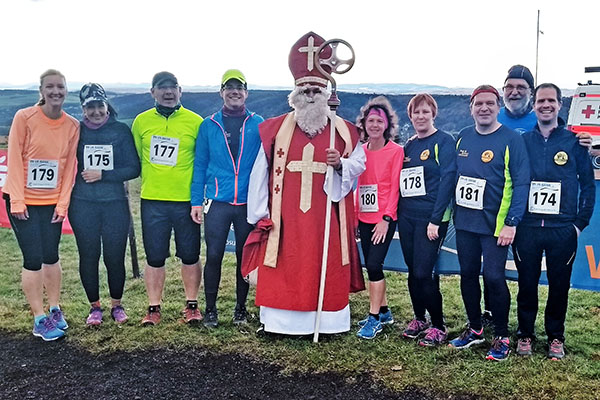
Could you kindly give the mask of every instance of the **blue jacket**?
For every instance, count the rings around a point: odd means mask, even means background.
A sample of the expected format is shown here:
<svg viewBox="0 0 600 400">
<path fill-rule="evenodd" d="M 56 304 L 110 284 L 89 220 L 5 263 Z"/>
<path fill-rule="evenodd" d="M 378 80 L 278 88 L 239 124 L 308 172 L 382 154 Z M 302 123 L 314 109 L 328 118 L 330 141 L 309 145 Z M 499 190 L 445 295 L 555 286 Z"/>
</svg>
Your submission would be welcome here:
<svg viewBox="0 0 600 400">
<path fill-rule="evenodd" d="M 586 148 L 580 145 L 574 133 L 566 129 L 563 121 L 559 118 L 559 125 L 550 134 L 547 140 L 544 139 L 536 125 L 533 131 L 529 131 L 523 135 L 529 156 L 532 180 L 547 182 L 560 182 L 561 186 L 560 207 L 559 214 L 543 214 L 526 212 L 521 224 L 526 226 L 541 227 L 562 227 L 574 224 L 582 231 L 589 223 L 594 209 L 596 191 L 593 168 Z M 566 153 L 566 157 L 558 157 L 559 153 Z"/>
<path fill-rule="evenodd" d="M 507 107 L 502 107 L 499 113 L 497 118 L 500 123 L 521 134 L 522 134 L 531 130 L 536 126 L 537 122 L 537 118 L 534 111 L 532 110 L 525 114 L 519 117 L 514 116 L 505 108 Z"/>
<path fill-rule="evenodd" d="M 231 154 L 223 126 L 223 115 L 221 110 L 205 120 L 200 127 L 196 143 L 193 177 L 191 187 L 191 206 L 202 206 L 205 198 L 236 205 L 245 204 L 247 200 L 250 173 L 261 145 L 258 126 L 264 119 L 260 116 L 252 112 L 246 111 L 246 117 L 241 129 L 238 154 Z"/>
</svg>

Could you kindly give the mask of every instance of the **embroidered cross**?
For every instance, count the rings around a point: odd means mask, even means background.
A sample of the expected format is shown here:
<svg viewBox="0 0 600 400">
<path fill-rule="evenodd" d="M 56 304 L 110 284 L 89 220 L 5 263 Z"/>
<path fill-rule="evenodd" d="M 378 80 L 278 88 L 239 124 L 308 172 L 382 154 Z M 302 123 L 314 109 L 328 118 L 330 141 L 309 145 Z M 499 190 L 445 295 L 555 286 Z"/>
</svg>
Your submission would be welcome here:
<svg viewBox="0 0 600 400">
<path fill-rule="evenodd" d="M 314 58 L 316 53 L 318 49 L 318 45 L 316 48 L 314 45 L 314 38 L 315 37 L 312 36 L 308 37 L 308 46 L 301 47 L 297 50 L 300 52 L 304 52 L 307 53 L 307 69 L 308 71 L 312 71 L 314 67 Z"/>
<path fill-rule="evenodd" d="M 286 153 L 281 149 L 282 148 L 278 149 L 277 153 L 276 153 L 280 158 L 284 156 L 283 155 Z"/>
<path fill-rule="evenodd" d="M 300 208 L 305 214 L 311 207 L 312 190 L 313 178 L 313 174 L 316 173 L 325 174 L 327 170 L 327 166 L 326 163 L 314 161 L 314 146 L 310 143 L 304 147 L 301 161 L 292 161 L 288 163 L 287 168 L 290 172 L 301 172 L 301 183 Z"/>
<path fill-rule="evenodd" d="M 283 172 L 280 167 L 277 167 L 277 169 L 275 171 L 278 176 Z"/>
<path fill-rule="evenodd" d="M 279 193 L 281 189 L 280 189 L 279 185 L 275 185 L 277 186 L 274 188 L 275 193 L 277 194 Z"/>
</svg>

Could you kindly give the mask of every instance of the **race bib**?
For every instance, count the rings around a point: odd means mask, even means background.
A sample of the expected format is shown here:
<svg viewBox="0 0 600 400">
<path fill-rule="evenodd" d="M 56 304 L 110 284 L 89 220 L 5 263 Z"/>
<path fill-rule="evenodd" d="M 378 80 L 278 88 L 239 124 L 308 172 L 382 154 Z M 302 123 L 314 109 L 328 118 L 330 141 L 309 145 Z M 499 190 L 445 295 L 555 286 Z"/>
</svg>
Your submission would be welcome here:
<svg viewBox="0 0 600 400">
<path fill-rule="evenodd" d="M 528 211 L 532 213 L 545 214 L 559 214 L 560 210 L 561 188 L 561 182 L 551 182 L 531 181 L 530 186 L 528 205 Z"/>
<path fill-rule="evenodd" d="M 419 166 L 417 167 L 407 168 L 401 170 L 400 181 L 400 190 L 402 197 L 407 197 L 422 196 L 426 195 L 425 183 L 424 178 L 424 166 Z"/>
<path fill-rule="evenodd" d="M 486 180 L 482 179 L 463 176 L 460 176 L 455 191 L 456 204 L 462 207 L 479 210 L 483 210 L 483 198 L 486 184 Z"/>
<path fill-rule="evenodd" d="M 180 139 L 160 136 L 152 136 L 150 148 L 150 163 L 171 166 L 175 166 L 177 162 L 179 144 L 179 140 Z"/>
<path fill-rule="evenodd" d="M 84 164 L 84 169 L 95 170 L 114 170 L 113 151 L 113 145 L 84 145 L 84 154 L 83 158 Z"/>
<path fill-rule="evenodd" d="M 359 203 L 359 208 L 360 212 L 379 212 L 378 203 L 378 187 L 376 183 L 372 185 L 359 185 L 359 195 L 358 199 Z"/>
<path fill-rule="evenodd" d="M 31 159 L 28 164 L 27 181 L 26 188 L 39 188 L 52 189 L 57 187 L 58 169 L 58 160 L 41 160 Z"/>
</svg>

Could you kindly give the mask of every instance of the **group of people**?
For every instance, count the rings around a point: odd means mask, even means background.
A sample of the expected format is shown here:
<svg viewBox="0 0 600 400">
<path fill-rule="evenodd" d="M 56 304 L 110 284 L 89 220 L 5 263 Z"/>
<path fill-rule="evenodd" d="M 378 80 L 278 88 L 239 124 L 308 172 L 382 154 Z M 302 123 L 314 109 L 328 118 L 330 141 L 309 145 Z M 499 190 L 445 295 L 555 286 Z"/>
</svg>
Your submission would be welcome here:
<svg viewBox="0 0 600 400">
<path fill-rule="evenodd" d="M 316 50 L 325 40 L 311 31 L 299 39 L 290 50 L 289 63 L 296 87 L 288 97 L 292 112 L 266 120 L 246 108 L 247 82 L 241 70 L 226 70 L 221 80 L 222 109 L 204 119 L 181 105 L 182 90 L 174 74 L 164 71 L 153 76 L 151 92 L 156 106 L 136 116 L 131 128 L 120 122 L 101 85 L 91 82 L 80 89 L 83 120 L 79 122 L 61 110 L 67 93 L 65 77 L 57 70 L 48 70 L 40 77 L 40 102 L 16 113 L 9 136 L 8 178 L 3 190 L 10 221 L 23 255 L 22 286 L 34 317 L 33 334 L 49 341 L 63 337 L 68 326 L 60 306 L 61 268 L 58 253 L 62 222 L 68 213 L 78 246 L 80 277 L 91 307 L 85 324 L 100 325 L 104 317 L 99 295 L 98 269 L 101 254 L 107 269 L 112 317 L 117 324 L 129 320 L 121 303 L 125 279 L 125 249 L 131 218 L 124 182 L 141 175 L 141 219 L 146 262 L 144 274 L 149 306 L 141 325 L 159 325 L 169 246 L 173 231 L 186 299 L 182 315 L 186 323 L 215 327 L 219 324 L 217 301 L 223 256 L 231 224 L 236 238 L 236 305 L 232 315 L 234 325 L 247 323 L 248 280 L 256 280 L 256 305 L 260 307 L 260 321 L 265 332 L 298 335 L 350 331 L 349 293 L 365 289 L 361 266 L 365 266 L 369 282 L 369 314 L 359 322 L 359 338 L 372 339 L 395 319 L 387 300 L 383 262 L 397 228 L 408 271 L 408 288 L 415 315 L 401 334 L 423 346 L 447 345 L 460 349 L 484 342 L 483 327 L 487 318 L 493 321 L 494 337 L 486 358 L 502 361 L 511 353 L 508 327 L 510 296 L 504 273 L 508 249 L 511 244 L 519 274 L 517 354 L 532 354 L 542 256 L 545 252 L 549 291 L 544 321 L 551 359 L 564 357 L 564 328 L 570 277 L 579 235 L 591 218 L 595 200 L 595 182 L 587 148 L 591 142 L 589 135 L 574 136 L 557 115 L 563 102 L 560 89 L 552 84 L 535 85 L 529 69 L 518 64 L 510 69 L 503 88 L 504 108 L 498 90 L 486 84 L 475 88 L 470 99 L 470 110 L 475 124 L 460 131 L 457 140 L 434 126 L 439 106 L 429 93 L 412 97 L 406 110 L 416 132 L 403 147 L 395 142 L 399 120 L 389 101 L 383 95 L 370 100 L 361 108 L 356 124 L 332 116 L 326 65 L 318 67 Z M 467 330 L 449 342 L 439 279 L 435 266 L 451 217 L 454 223 L 461 279 L 460 287 L 468 321 Z M 204 270 L 205 311 L 203 316 L 197 300 Z M 201 224 L 206 244 L 206 261 L 203 269 L 200 262 Z M 480 272 L 484 272 L 484 313 L 481 309 Z M 49 303 L 49 315 L 43 310 L 44 289 Z M 361 239 L 362 264 L 355 239 Z"/>
</svg>

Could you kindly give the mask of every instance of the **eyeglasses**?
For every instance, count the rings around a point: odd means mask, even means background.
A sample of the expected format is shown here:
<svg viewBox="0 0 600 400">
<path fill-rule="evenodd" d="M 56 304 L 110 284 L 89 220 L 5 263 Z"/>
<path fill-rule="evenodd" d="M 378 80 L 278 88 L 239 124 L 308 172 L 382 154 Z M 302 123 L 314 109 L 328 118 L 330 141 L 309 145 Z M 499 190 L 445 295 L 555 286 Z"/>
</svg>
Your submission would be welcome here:
<svg viewBox="0 0 600 400">
<path fill-rule="evenodd" d="M 307 88 L 302 91 L 303 93 L 303 94 L 307 95 L 311 93 L 314 95 L 319 94 L 321 93 L 321 89 L 317 88 Z"/>
<path fill-rule="evenodd" d="M 233 91 L 233 90 L 242 91 L 246 89 L 243 85 L 232 85 L 228 84 L 223 87 L 225 91 L 226 90 Z"/>
<path fill-rule="evenodd" d="M 531 88 L 528 87 L 530 86 L 518 85 L 516 86 L 512 85 L 508 84 L 510 85 L 505 85 L 503 88 L 504 91 L 509 93 L 516 89 L 519 93 L 524 93 Z"/>
</svg>

